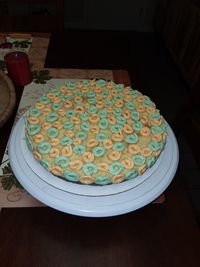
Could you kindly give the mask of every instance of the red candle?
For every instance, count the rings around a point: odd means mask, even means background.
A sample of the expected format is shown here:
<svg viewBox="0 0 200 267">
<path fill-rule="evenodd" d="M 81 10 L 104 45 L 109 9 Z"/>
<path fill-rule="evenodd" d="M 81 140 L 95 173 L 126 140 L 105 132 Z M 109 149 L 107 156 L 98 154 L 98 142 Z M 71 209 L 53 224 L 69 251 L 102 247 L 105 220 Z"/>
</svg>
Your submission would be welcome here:
<svg viewBox="0 0 200 267">
<path fill-rule="evenodd" d="M 11 52 L 5 55 L 4 60 L 5 58 L 5 62 L 9 77 L 10 77 L 14 84 L 14 85 L 19 86 L 24 86 L 32 82 L 32 75 L 31 73 L 29 60 L 27 54 L 23 52 L 15 51 L 16 52 Z"/>
</svg>

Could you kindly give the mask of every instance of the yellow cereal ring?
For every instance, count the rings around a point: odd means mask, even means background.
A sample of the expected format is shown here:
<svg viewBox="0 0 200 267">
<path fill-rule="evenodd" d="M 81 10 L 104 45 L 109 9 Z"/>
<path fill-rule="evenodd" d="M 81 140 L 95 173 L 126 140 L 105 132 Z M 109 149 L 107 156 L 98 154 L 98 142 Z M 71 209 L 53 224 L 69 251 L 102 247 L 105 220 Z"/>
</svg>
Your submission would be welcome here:
<svg viewBox="0 0 200 267">
<path fill-rule="evenodd" d="M 113 96 L 117 95 L 117 91 L 115 90 L 111 90 L 111 92 L 112 96 Z"/>
<path fill-rule="evenodd" d="M 150 148 L 146 147 L 143 148 L 142 147 L 140 151 L 141 155 L 142 155 L 146 157 L 148 157 L 152 154 L 152 150 Z"/>
<path fill-rule="evenodd" d="M 53 166 L 55 167 L 52 167 L 48 170 L 56 176 L 63 176 L 61 175 L 65 172 L 64 171 L 61 167 L 57 166 Z"/>
<path fill-rule="evenodd" d="M 167 133 L 165 131 L 162 136 L 164 141 L 167 139 Z"/>
<path fill-rule="evenodd" d="M 45 105 L 43 103 L 37 102 L 36 104 L 35 102 L 35 107 L 39 109 L 44 109 Z"/>
<path fill-rule="evenodd" d="M 33 152 L 34 158 L 38 161 L 42 160 L 41 159 L 41 155 L 36 151 Z"/>
<path fill-rule="evenodd" d="M 125 179 L 123 174 L 119 174 L 114 176 L 111 178 L 111 180 L 113 184 L 120 183 L 123 181 L 125 180 L 123 179 Z"/>
<path fill-rule="evenodd" d="M 83 93 L 87 93 L 89 89 L 86 87 L 82 87 L 82 91 Z"/>
<path fill-rule="evenodd" d="M 141 135 L 146 137 L 147 136 L 151 135 L 151 131 L 150 131 L 149 127 L 143 127 L 140 131 L 140 133 Z"/>
<path fill-rule="evenodd" d="M 113 108 L 111 106 L 107 106 L 105 109 L 110 113 L 114 112 L 113 111 Z"/>
<path fill-rule="evenodd" d="M 35 143 L 39 143 L 44 141 L 44 136 L 41 134 L 37 134 L 33 136 L 34 141 Z"/>
<path fill-rule="evenodd" d="M 76 85 L 77 88 L 81 89 L 83 86 L 82 82 L 78 82 Z"/>
<path fill-rule="evenodd" d="M 65 136 L 69 137 L 73 137 L 75 134 L 73 131 L 69 130 L 67 131 L 65 131 L 64 135 L 65 133 Z"/>
<path fill-rule="evenodd" d="M 73 152 L 72 149 L 71 145 L 69 145 L 65 146 L 62 150 L 62 155 L 67 156 L 71 156 Z"/>
<path fill-rule="evenodd" d="M 126 102 L 132 102 L 133 100 L 133 98 L 129 95 L 125 95 L 124 100 Z"/>
<path fill-rule="evenodd" d="M 102 109 L 104 106 L 103 102 L 101 101 L 97 101 L 96 106 L 98 109 Z"/>
<path fill-rule="evenodd" d="M 53 102 L 56 103 L 60 103 L 61 102 L 61 98 L 59 97 L 54 97 L 54 98 Z"/>
<path fill-rule="evenodd" d="M 79 102 L 83 102 L 82 98 L 78 96 L 75 96 L 74 99 L 75 103 Z"/>
<path fill-rule="evenodd" d="M 124 138 L 122 133 L 115 133 L 111 135 L 111 138 L 114 142 L 118 142 L 123 141 Z"/>
<path fill-rule="evenodd" d="M 144 95 L 141 95 L 137 97 L 136 100 L 141 103 L 142 102 L 144 101 Z"/>
<path fill-rule="evenodd" d="M 59 156 L 60 153 L 58 148 L 51 148 L 50 152 L 49 153 L 50 157 L 55 157 Z"/>
<path fill-rule="evenodd" d="M 154 113 L 156 110 L 156 108 L 154 107 L 147 107 L 146 110 L 149 114 Z"/>
<path fill-rule="evenodd" d="M 143 166 L 138 166 L 137 169 L 138 173 L 141 175 L 147 170 L 147 166 L 145 165 L 141 165 Z"/>
<path fill-rule="evenodd" d="M 116 100 L 115 105 L 117 107 L 123 107 L 124 105 L 124 101 L 122 100 Z"/>
<path fill-rule="evenodd" d="M 96 85 L 94 88 L 95 93 L 100 93 L 101 91 L 101 87 L 100 87 Z"/>
<path fill-rule="evenodd" d="M 130 158 L 126 158 L 121 161 L 121 162 L 124 166 L 126 169 L 132 169 L 134 165 L 133 159 L 132 161 Z"/>
<path fill-rule="evenodd" d="M 45 116 L 46 115 L 50 113 L 51 111 L 51 109 L 49 108 L 44 108 L 42 112 Z"/>
<path fill-rule="evenodd" d="M 45 130 L 47 130 L 52 127 L 51 123 L 45 122 L 42 124 L 42 128 Z"/>
<path fill-rule="evenodd" d="M 133 155 L 138 154 L 140 151 L 140 146 L 135 144 L 130 144 L 128 147 L 128 152 Z"/>
<path fill-rule="evenodd" d="M 51 138 L 49 142 L 50 142 L 52 146 L 57 146 L 60 142 L 61 141 L 57 138 Z"/>
<path fill-rule="evenodd" d="M 157 135 L 152 135 L 151 139 L 154 141 L 160 142 L 161 140 L 162 142 L 162 135 L 160 134 L 155 134 Z"/>
<path fill-rule="evenodd" d="M 39 124 L 39 119 L 35 117 L 30 117 L 32 116 L 28 117 L 28 119 L 27 119 L 30 124 Z"/>
<path fill-rule="evenodd" d="M 156 119 L 153 119 L 149 121 L 150 126 L 157 125 L 158 127 L 161 123 L 160 120 Z"/>
<path fill-rule="evenodd" d="M 107 89 L 111 90 L 113 87 L 113 85 L 111 84 L 107 84 L 106 87 Z"/>
<path fill-rule="evenodd" d="M 87 175 L 83 176 L 80 177 L 80 182 L 84 184 L 90 184 L 94 183 L 95 179 L 91 176 Z"/>
<path fill-rule="evenodd" d="M 109 123 L 113 125 L 116 124 L 116 119 L 113 115 L 109 114 L 108 119 Z"/>
<path fill-rule="evenodd" d="M 141 123 L 145 125 L 146 124 L 148 123 L 148 117 L 147 116 L 143 114 L 140 119 Z"/>
<path fill-rule="evenodd" d="M 76 117 L 72 117 L 71 119 L 70 117 L 70 121 L 75 124 L 80 124 L 80 118 Z"/>
<path fill-rule="evenodd" d="M 83 162 L 80 160 L 73 160 L 69 162 L 69 168 L 72 170 L 80 170 L 82 168 Z"/>
<path fill-rule="evenodd" d="M 74 109 L 74 110 L 76 113 L 77 114 L 82 114 L 84 111 L 84 107 L 82 106 L 76 106 Z"/>
<path fill-rule="evenodd" d="M 96 125 L 91 125 L 90 127 L 90 131 L 94 133 L 98 133 L 99 131 L 99 127 Z"/>
<path fill-rule="evenodd" d="M 97 114 L 90 114 L 89 117 L 89 121 L 93 123 L 97 123 L 100 119 L 100 116 Z"/>
<path fill-rule="evenodd" d="M 101 162 L 97 163 L 98 170 L 107 172 L 109 167 L 110 166 L 106 163 L 104 162 Z"/>
<path fill-rule="evenodd" d="M 66 95 L 71 96 L 73 95 L 73 91 L 72 93 L 71 90 L 67 90 L 66 93 Z"/>
<path fill-rule="evenodd" d="M 130 88 L 126 87 L 123 91 L 123 92 L 125 95 L 129 95 L 130 91 Z"/>
<path fill-rule="evenodd" d="M 88 140 L 86 144 L 88 146 L 86 147 L 92 148 L 90 147 L 94 147 L 98 145 L 98 140 L 97 140 L 93 138 L 93 139 Z"/>
<path fill-rule="evenodd" d="M 73 139 L 73 144 L 76 145 L 81 144 L 82 140 L 79 138 L 77 137 Z"/>
<path fill-rule="evenodd" d="M 127 134 L 129 134 L 133 132 L 133 128 L 128 124 L 125 124 L 123 128 L 123 131 Z"/>
<path fill-rule="evenodd" d="M 57 112 L 59 116 L 64 116 L 65 114 L 65 110 L 61 109 L 60 108 Z"/>
<path fill-rule="evenodd" d="M 62 123 L 58 121 L 55 121 L 53 125 L 53 126 L 59 130 L 61 130 L 63 127 Z"/>
<path fill-rule="evenodd" d="M 103 142 L 103 146 L 107 149 L 111 149 L 113 145 L 113 144 L 112 140 L 108 139 L 105 139 Z"/>
<path fill-rule="evenodd" d="M 60 85 L 60 89 L 61 93 L 65 94 L 68 90 L 66 86 L 62 85 L 61 87 Z"/>
<path fill-rule="evenodd" d="M 88 151 L 84 153 L 83 152 L 82 158 L 84 162 L 90 162 L 94 161 L 94 157 L 95 158 L 92 152 Z"/>
<path fill-rule="evenodd" d="M 99 101 L 103 99 L 102 95 L 101 94 L 97 94 L 96 96 L 96 100 Z"/>
<path fill-rule="evenodd" d="M 73 104 L 70 100 L 66 100 L 64 106 L 66 109 L 67 109 L 71 108 Z"/>
<path fill-rule="evenodd" d="M 136 108 L 137 111 L 141 113 L 144 112 L 145 112 L 145 107 L 141 105 L 138 105 Z"/>
<path fill-rule="evenodd" d="M 131 118 L 130 117 L 130 112 L 126 109 L 122 111 L 123 116 L 127 119 Z"/>
<path fill-rule="evenodd" d="M 47 95 L 51 100 L 54 99 L 55 94 L 54 96 L 54 94 L 49 92 Z"/>
<path fill-rule="evenodd" d="M 121 152 L 117 151 L 112 151 L 108 152 L 108 158 L 112 160 L 112 161 L 116 161 L 120 159 L 121 155 Z"/>
</svg>

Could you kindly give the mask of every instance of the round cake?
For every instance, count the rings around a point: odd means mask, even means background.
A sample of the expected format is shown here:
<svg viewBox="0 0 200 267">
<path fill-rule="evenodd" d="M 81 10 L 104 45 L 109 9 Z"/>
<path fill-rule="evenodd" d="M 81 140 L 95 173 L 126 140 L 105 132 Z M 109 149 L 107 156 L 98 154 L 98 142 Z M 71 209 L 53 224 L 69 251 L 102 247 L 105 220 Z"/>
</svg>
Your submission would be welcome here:
<svg viewBox="0 0 200 267">
<path fill-rule="evenodd" d="M 61 86 L 52 88 L 47 94 L 41 96 L 27 112 L 25 116 L 25 137 L 28 148 L 33 154 L 36 160 L 48 171 L 58 177 L 74 183 L 93 185 L 106 185 L 116 183 L 120 183 L 127 180 L 133 179 L 137 176 L 142 174 L 149 168 L 153 166 L 164 148 L 167 137 L 167 126 L 165 121 L 151 99 L 140 92 L 122 84 L 117 84 L 112 81 L 106 81 L 102 79 L 96 80 L 83 80 L 75 82 L 71 81 Z"/>
</svg>

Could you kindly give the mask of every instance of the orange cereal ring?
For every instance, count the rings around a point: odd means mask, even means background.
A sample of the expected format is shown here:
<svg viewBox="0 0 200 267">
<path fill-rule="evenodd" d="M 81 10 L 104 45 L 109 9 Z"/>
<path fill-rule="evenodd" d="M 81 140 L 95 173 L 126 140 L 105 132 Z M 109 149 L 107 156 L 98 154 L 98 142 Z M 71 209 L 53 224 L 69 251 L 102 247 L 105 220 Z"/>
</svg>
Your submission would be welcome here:
<svg viewBox="0 0 200 267">
<path fill-rule="evenodd" d="M 118 142 L 123 141 L 124 138 L 122 133 L 115 133 L 111 135 L 111 138 L 114 142 Z"/>
<path fill-rule="evenodd" d="M 42 160 L 41 159 L 41 155 L 36 151 L 33 152 L 34 158 L 38 161 Z"/>
<path fill-rule="evenodd" d="M 117 91 L 115 90 L 111 90 L 111 92 L 112 96 L 113 96 L 117 95 Z"/>
<path fill-rule="evenodd" d="M 54 101 L 53 99 L 54 103 L 60 103 L 61 102 L 61 98 L 57 96 L 58 97 L 54 97 Z"/>
<path fill-rule="evenodd" d="M 50 142 L 52 146 L 55 146 L 59 144 L 60 142 L 61 141 L 57 138 L 51 138 L 49 142 Z"/>
<path fill-rule="evenodd" d="M 64 95 L 67 91 L 68 90 L 66 86 L 62 85 L 61 87 L 60 85 L 60 90 Z"/>
<path fill-rule="evenodd" d="M 125 102 L 132 102 L 133 101 L 132 96 L 128 95 L 126 95 L 124 99 Z"/>
<path fill-rule="evenodd" d="M 102 95 L 101 94 L 97 94 L 96 97 L 97 101 L 99 101 L 103 99 Z"/>
<path fill-rule="evenodd" d="M 143 166 L 138 166 L 137 169 L 138 173 L 141 175 L 147 170 L 147 166 L 145 165 L 141 165 Z"/>
<path fill-rule="evenodd" d="M 49 108 L 44 108 L 42 112 L 45 116 L 46 115 L 51 112 L 51 109 Z"/>
<path fill-rule="evenodd" d="M 75 96 L 74 99 L 75 103 L 79 102 L 83 102 L 81 97 L 77 96 Z"/>
<path fill-rule="evenodd" d="M 84 87 L 83 86 L 82 82 L 78 82 L 76 85 L 76 87 L 80 89 L 80 88 Z"/>
<path fill-rule="evenodd" d="M 143 124 L 147 124 L 148 122 L 148 117 L 146 115 L 142 115 L 140 119 L 141 123 Z"/>
<path fill-rule="evenodd" d="M 134 165 L 133 159 L 132 161 L 130 158 L 126 158 L 121 161 L 121 162 L 124 166 L 126 169 L 132 169 Z"/>
<path fill-rule="evenodd" d="M 133 155 L 138 154 L 140 152 L 140 148 L 139 145 L 134 144 L 130 144 L 128 147 L 128 152 Z"/>
<path fill-rule="evenodd" d="M 96 106 L 98 109 L 102 109 L 104 106 L 103 102 L 101 101 L 97 101 Z"/>
<path fill-rule="evenodd" d="M 78 114 L 82 114 L 84 111 L 84 107 L 82 106 L 76 106 L 74 109 L 74 111 Z"/>
<path fill-rule="evenodd" d="M 141 105 L 138 105 L 136 108 L 137 111 L 143 113 L 141 112 L 145 112 L 145 107 Z"/>
<path fill-rule="evenodd" d="M 95 158 L 92 152 L 88 151 L 84 153 L 83 153 L 82 157 L 83 161 L 88 162 L 92 162 L 94 159 Z"/>
<path fill-rule="evenodd" d="M 71 156 L 73 151 L 72 152 L 72 148 L 71 145 L 69 145 L 65 146 L 62 150 L 62 155 L 69 156 Z"/>
<path fill-rule="evenodd" d="M 91 125 L 90 127 L 90 131 L 94 133 L 98 133 L 99 131 L 99 127 L 96 125 Z"/>
<path fill-rule="evenodd" d="M 130 113 L 129 110 L 126 109 L 122 111 L 123 116 L 127 119 L 131 118 L 130 117 Z"/>
<path fill-rule="evenodd" d="M 143 96 L 145 95 L 141 95 L 137 97 L 136 100 L 141 103 L 142 102 L 143 102 L 145 97 Z"/>
<path fill-rule="evenodd" d="M 117 107 L 123 107 L 124 105 L 124 101 L 122 100 L 116 100 L 115 105 Z"/>
<path fill-rule="evenodd" d="M 64 171 L 61 167 L 57 166 L 51 168 L 48 170 L 56 176 L 63 176 L 61 175 L 65 172 Z"/>
<path fill-rule="evenodd" d="M 50 157 L 55 157 L 59 156 L 60 153 L 58 148 L 51 148 L 50 152 L 49 153 Z"/>
<path fill-rule="evenodd" d="M 43 103 L 37 102 L 36 104 L 35 102 L 35 107 L 39 109 L 44 109 L 45 105 Z"/>
<path fill-rule="evenodd" d="M 90 184 L 94 183 L 95 179 L 91 176 L 87 175 L 83 176 L 80 177 L 80 182 L 84 184 Z"/>
<path fill-rule="evenodd" d="M 160 120 L 156 119 L 153 119 L 149 121 L 150 126 L 156 125 L 160 125 L 161 124 Z"/>
<path fill-rule="evenodd" d="M 103 146 L 107 149 L 111 149 L 113 145 L 113 144 L 112 140 L 108 139 L 105 139 L 103 142 Z"/>
<path fill-rule="evenodd" d="M 88 140 L 86 144 L 88 146 L 86 147 L 92 148 L 90 147 L 94 147 L 98 145 L 98 140 L 93 138 L 93 139 Z"/>
<path fill-rule="evenodd" d="M 87 93 L 89 89 L 87 88 L 89 87 L 84 87 L 86 86 L 82 87 L 82 91 L 83 93 Z"/>
<path fill-rule="evenodd" d="M 39 124 L 39 119 L 35 117 L 28 117 L 28 119 L 27 119 L 30 124 Z"/>
<path fill-rule="evenodd" d="M 100 93 L 101 91 L 101 87 L 100 87 L 96 85 L 94 88 L 95 93 Z"/>
<path fill-rule="evenodd" d="M 49 92 L 47 95 L 51 100 L 53 99 L 55 95 L 54 94 Z"/>
<path fill-rule="evenodd" d="M 62 123 L 58 121 L 55 121 L 53 125 L 53 126 L 59 130 L 61 130 L 63 127 Z"/>
<path fill-rule="evenodd" d="M 113 111 L 113 108 L 111 106 L 107 106 L 105 109 L 110 113 L 114 112 Z"/>
<path fill-rule="evenodd" d="M 89 121 L 93 123 L 97 123 L 100 119 L 100 118 L 99 114 L 90 114 L 89 117 Z"/>
<path fill-rule="evenodd" d="M 120 159 L 121 155 L 121 152 L 117 151 L 110 151 L 108 154 L 108 158 L 112 160 L 112 161 L 116 161 Z"/>
<path fill-rule="evenodd" d="M 128 124 L 125 124 L 123 128 L 123 131 L 127 134 L 129 134 L 133 132 L 133 128 Z"/>
<path fill-rule="evenodd" d="M 69 137 L 73 137 L 75 134 L 73 131 L 69 130 L 67 131 L 65 131 L 64 135 L 65 133 L 65 136 Z"/>
<path fill-rule="evenodd" d="M 59 109 L 57 112 L 59 116 L 64 116 L 65 115 L 65 111 L 63 109 Z"/>
<path fill-rule="evenodd" d="M 97 163 L 98 170 L 103 171 L 107 172 L 106 171 L 108 170 L 109 166 L 107 163 L 103 162 L 98 162 L 100 163 Z"/>
<path fill-rule="evenodd" d="M 154 107 L 147 107 L 146 110 L 149 114 L 154 113 L 156 110 L 156 108 Z"/>
<path fill-rule="evenodd" d="M 151 139 L 154 141 L 160 142 L 161 140 L 162 142 L 162 135 L 160 134 L 155 134 L 157 135 L 152 135 Z"/>
<path fill-rule="evenodd" d="M 66 95 L 71 96 L 73 95 L 73 91 L 72 93 L 70 89 L 69 91 L 67 88 Z"/>
<path fill-rule="evenodd" d="M 107 84 L 106 87 L 107 89 L 111 90 L 113 87 L 113 85 L 111 84 Z"/>
<path fill-rule="evenodd" d="M 70 100 L 66 100 L 64 106 L 64 107 L 68 109 L 69 108 L 71 108 L 73 104 Z"/>
<path fill-rule="evenodd" d="M 70 121 L 75 124 L 80 124 L 80 118 L 76 117 L 72 117 L 71 119 L 70 117 Z"/>
<path fill-rule="evenodd" d="M 39 143 L 44 141 L 44 136 L 41 134 L 37 134 L 33 136 L 34 142 Z"/>
<path fill-rule="evenodd" d="M 47 130 L 52 127 L 51 123 L 45 122 L 42 124 L 42 128 L 45 130 Z"/>
<path fill-rule="evenodd" d="M 82 168 L 83 162 L 80 160 L 73 160 L 69 162 L 69 168 L 73 170 L 80 170 Z"/>
<path fill-rule="evenodd" d="M 140 130 L 140 134 L 143 136 L 145 136 L 145 137 L 150 135 L 151 133 L 150 129 L 148 128 L 150 127 L 144 127 Z"/>
<path fill-rule="evenodd" d="M 164 132 L 162 136 L 164 141 L 167 139 L 168 134 L 165 132 Z"/>
<path fill-rule="evenodd" d="M 76 145 L 81 144 L 82 140 L 79 138 L 77 137 L 73 139 L 73 144 Z"/>
<path fill-rule="evenodd" d="M 123 179 L 125 179 L 123 174 L 119 174 L 114 176 L 111 178 L 111 180 L 113 184 L 120 183 L 123 181 L 125 180 Z"/>
<path fill-rule="evenodd" d="M 127 95 L 130 93 L 130 88 L 126 87 L 123 91 L 124 94 Z"/>
<path fill-rule="evenodd" d="M 116 124 L 116 119 L 113 115 L 109 114 L 108 119 L 109 123 L 112 124 Z"/>
<path fill-rule="evenodd" d="M 142 147 L 140 151 L 141 155 L 142 155 L 146 157 L 148 157 L 152 154 L 152 150 L 150 148 L 146 147 L 143 148 Z"/>
</svg>

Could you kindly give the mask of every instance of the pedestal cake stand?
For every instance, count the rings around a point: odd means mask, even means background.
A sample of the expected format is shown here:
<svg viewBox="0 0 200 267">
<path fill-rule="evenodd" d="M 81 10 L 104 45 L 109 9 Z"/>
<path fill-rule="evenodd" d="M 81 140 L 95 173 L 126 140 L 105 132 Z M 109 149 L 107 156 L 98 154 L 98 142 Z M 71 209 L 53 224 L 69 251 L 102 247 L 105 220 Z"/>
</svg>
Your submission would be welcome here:
<svg viewBox="0 0 200 267">
<path fill-rule="evenodd" d="M 177 142 L 173 132 L 168 124 L 168 136 L 165 148 L 155 165 L 142 175 L 144 177 L 138 177 L 138 181 L 130 180 L 117 185 L 95 186 L 78 185 L 56 178 L 45 170 L 35 161 L 30 152 L 26 149 L 24 138 L 24 122 L 22 117 L 17 123 L 12 132 L 9 142 L 8 150 L 11 167 L 17 178 L 24 188 L 34 197 L 48 206 L 63 212 L 75 215 L 90 217 L 106 217 L 124 214 L 138 209 L 148 204 L 157 198 L 161 194 L 162 194 L 172 181 L 177 169 L 179 157 Z"/>
</svg>

